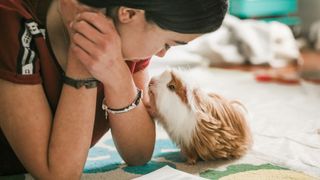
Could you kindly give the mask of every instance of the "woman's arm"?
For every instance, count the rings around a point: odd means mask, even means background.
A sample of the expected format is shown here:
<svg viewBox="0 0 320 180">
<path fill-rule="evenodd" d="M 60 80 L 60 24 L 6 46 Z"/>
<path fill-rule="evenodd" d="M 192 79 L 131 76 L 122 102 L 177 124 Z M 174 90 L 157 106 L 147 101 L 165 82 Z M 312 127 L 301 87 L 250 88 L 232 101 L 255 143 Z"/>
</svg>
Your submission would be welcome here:
<svg viewBox="0 0 320 180">
<path fill-rule="evenodd" d="M 153 152 L 155 141 L 155 125 L 153 121 L 150 117 L 143 103 L 141 102 L 138 107 L 126 113 L 114 115 L 109 113 L 109 120 L 112 134 L 117 148 L 121 156 L 127 164 L 132 165 L 140 165 L 144 164 L 150 160 Z M 107 102 L 110 107 L 123 107 L 132 102 L 136 95 L 136 86 L 144 91 L 144 98 L 143 102 L 148 101 L 147 86 L 148 80 L 149 78 L 147 69 L 134 73 L 134 83 L 128 85 L 128 87 L 123 89 L 114 91 L 110 90 L 105 90 L 105 96 L 110 98 L 107 98 Z"/>
<path fill-rule="evenodd" d="M 136 74 L 134 79 L 128 67 L 123 59 L 121 49 L 121 40 L 114 26 L 112 19 L 106 18 L 104 14 L 88 12 L 83 12 L 78 17 L 76 22 L 74 22 L 72 28 L 75 33 L 74 40 L 76 47 L 79 51 L 78 56 L 79 59 L 93 76 L 104 84 L 105 102 L 110 108 L 122 108 L 132 103 L 136 96 L 137 92 L 135 81 L 139 82 L 139 86 L 145 85 L 147 79 L 146 73 Z M 110 114 L 108 118 L 111 130 L 118 150 L 123 159 L 130 165 L 140 165 L 145 163 L 150 160 L 155 142 L 155 128 L 154 123 L 151 119 L 143 103 L 140 103 L 138 107 L 126 113 L 114 115 Z"/>
<path fill-rule="evenodd" d="M 95 113 L 96 97 L 96 88 L 90 89 L 82 88 L 78 90 L 64 84 L 58 106 L 55 115 L 51 112 L 42 85 L 21 85 L 2 80 L 0 80 L 0 124 L 1 128 L 13 149 L 24 166 L 36 179 L 79 179 L 86 159 L 91 140 L 93 126 Z M 89 74 L 80 69 L 78 62 L 70 56 L 68 67 L 67 74 L 76 76 L 85 76 Z"/>
</svg>

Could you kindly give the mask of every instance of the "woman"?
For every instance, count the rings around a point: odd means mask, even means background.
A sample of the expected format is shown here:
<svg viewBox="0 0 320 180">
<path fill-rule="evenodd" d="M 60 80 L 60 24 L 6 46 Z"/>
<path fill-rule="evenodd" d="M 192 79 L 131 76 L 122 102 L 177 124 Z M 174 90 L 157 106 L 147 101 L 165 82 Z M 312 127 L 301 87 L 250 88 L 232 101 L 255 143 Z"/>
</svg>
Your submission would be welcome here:
<svg viewBox="0 0 320 180">
<path fill-rule="evenodd" d="M 1 27 L 0 62 L 0 175 L 28 172 L 37 179 L 79 179 L 87 156 L 88 150 L 110 129 L 118 151 L 128 165 L 140 165 L 150 161 L 155 141 L 155 126 L 148 113 L 144 104 L 148 103 L 148 96 L 141 96 L 148 82 L 147 66 L 152 55 L 163 56 L 171 46 L 185 44 L 202 34 L 216 30 L 221 24 L 227 9 L 227 0 L 123 0 L 119 1 L 105 0 L 58 0 L 51 3 L 48 11 L 44 8 L 34 10 L 27 1 L 17 0 L 0 1 L 0 23 Z M 39 19 L 45 19 L 43 27 Z M 41 14 L 37 19 L 35 13 Z"/>
</svg>

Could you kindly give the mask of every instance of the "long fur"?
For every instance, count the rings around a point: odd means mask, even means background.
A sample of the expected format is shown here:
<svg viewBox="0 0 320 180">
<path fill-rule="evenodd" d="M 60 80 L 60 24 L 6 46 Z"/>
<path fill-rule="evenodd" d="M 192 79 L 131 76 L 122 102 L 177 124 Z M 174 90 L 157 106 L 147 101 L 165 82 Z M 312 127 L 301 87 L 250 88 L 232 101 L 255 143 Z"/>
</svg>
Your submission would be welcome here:
<svg viewBox="0 0 320 180">
<path fill-rule="evenodd" d="M 207 93 L 195 86 L 193 84 L 184 72 L 176 70 L 167 70 L 158 77 L 153 78 L 150 84 L 150 96 L 154 104 L 160 124 L 164 127 L 171 139 L 180 147 L 182 152 L 187 158 L 188 164 L 194 164 L 199 158 L 203 160 L 210 160 L 224 158 L 228 159 L 241 157 L 249 148 L 251 144 L 251 137 L 249 129 L 246 123 L 243 106 L 238 102 L 234 101 L 230 101 L 214 93 Z M 172 85 L 176 88 L 170 90 L 169 85 Z"/>
</svg>

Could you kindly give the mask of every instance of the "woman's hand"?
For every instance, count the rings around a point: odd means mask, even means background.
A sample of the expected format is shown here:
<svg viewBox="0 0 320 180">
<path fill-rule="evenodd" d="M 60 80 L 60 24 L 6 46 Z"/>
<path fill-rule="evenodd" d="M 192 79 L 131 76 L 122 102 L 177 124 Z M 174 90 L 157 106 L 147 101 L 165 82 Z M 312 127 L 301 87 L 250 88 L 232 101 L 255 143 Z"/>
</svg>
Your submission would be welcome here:
<svg viewBox="0 0 320 180">
<path fill-rule="evenodd" d="M 68 32 L 71 37 L 72 32 L 70 25 L 74 20 L 77 15 L 82 12 L 87 11 L 98 12 L 98 10 L 88 6 L 81 4 L 76 0 L 59 0 L 58 5 L 58 10 L 61 17 L 63 21 L 64 25 Z"/>
<path fill-rule="evenodd" d="M 72 42 L 71 49 L 74 54 L 83 64 L 91 74 L 94 77 L 100 81 L 106 86 L 112 86 L 117 83 L 118 85 L 122 83 L 126 84 L 128 80 L 132 81 L 131 73 L 130 72 L 122 57 L 121 45 L 121 41 L 117 31 L 112 20 L 101 13 L 91 12 L 84 12 L 77 15 L 75 20 L 71 26 L 74 33 L 72 36 Z"/>
<path fill-rule="evenodd" d="M 70 24 L 74 20 L 76 16 L 80 11 L 79 7 L 79 3 L 75 0 L 62 0 L 58 1 L 58 11 L 65 27 L 69 34 L 67 35 L 71 35 Z"/>
</svg>

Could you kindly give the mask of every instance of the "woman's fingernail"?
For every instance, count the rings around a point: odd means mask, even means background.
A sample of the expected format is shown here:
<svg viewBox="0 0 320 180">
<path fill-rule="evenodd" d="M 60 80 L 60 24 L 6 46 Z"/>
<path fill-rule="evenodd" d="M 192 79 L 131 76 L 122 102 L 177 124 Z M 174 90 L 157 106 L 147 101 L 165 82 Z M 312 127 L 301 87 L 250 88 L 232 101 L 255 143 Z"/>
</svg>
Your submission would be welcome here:
<svg viewBox="0 0 320 180">
<path fill-rule="evenodd" d="M 74 22 L 72 20 L 69 25 L 70 28 L 72 28 Z"/>
<path fill-rule="evenodd" d="M 77 19 L 79 19 L 81 15 L 81 13 L 78 13 L 76 16 Z"/>
</svg>

